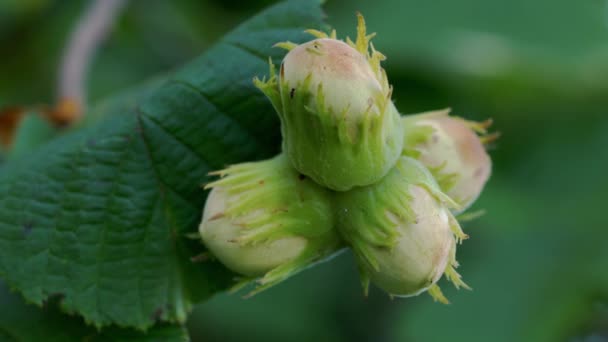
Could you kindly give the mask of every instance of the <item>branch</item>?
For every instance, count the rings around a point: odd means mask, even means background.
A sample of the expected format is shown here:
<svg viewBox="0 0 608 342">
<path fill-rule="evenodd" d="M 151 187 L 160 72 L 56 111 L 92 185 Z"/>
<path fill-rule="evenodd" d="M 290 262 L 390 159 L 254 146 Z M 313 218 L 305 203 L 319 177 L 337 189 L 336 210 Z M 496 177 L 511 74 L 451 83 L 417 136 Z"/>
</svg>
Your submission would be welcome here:
<svg viewBox="0 0 608 342">
<path fill-rule="evenodd" d="M 107 36 L 116 18 L 125 4 L 127 0 L 94 0 L 85 11 L 76 25 L 64 50 L 61 67 L 58 79 L 58 101 L 55 110 L 51 113 L 51 117 L 56 123 L 67 124 L 78 120 L 84 113 L 86 106 L 86 94 L 85 87 L 88 70 L 96 51 Z"/>
</svg>

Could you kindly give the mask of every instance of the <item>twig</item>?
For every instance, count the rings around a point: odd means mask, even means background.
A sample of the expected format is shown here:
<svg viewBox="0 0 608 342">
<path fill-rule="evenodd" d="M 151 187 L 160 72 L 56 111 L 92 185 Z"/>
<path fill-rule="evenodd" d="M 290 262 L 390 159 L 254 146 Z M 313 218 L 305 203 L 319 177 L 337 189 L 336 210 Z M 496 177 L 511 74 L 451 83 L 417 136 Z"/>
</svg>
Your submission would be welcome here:
<svg viewBox="0 0 608 342">
<path fill-rule="evenodd" d="M 51 116 L 55 122 L 66 124 L 78 120 L 82 115 L 86 106 L 86 92 L 85 87 L 87 72 L 97 50 L 107 35 L 114 21 L 125 4 L 127 0 L 93 0 L 78 21 L 64 50 L 61 67 L 58 79 L 58 99 L 57 106 Z"/>
</svg>

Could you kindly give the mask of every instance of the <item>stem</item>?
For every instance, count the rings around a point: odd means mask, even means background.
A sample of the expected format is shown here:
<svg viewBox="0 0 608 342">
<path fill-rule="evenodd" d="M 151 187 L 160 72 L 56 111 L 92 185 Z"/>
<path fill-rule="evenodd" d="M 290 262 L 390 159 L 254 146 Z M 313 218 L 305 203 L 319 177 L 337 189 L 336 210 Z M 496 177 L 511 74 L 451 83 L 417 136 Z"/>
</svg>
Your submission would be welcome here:
<svg viewBox="0 0 608 342">
<path fill-rule="evenodd" d="M 58 104 L 52 116 L 54 120 L 63 123 L 68 123 L 78 120 L 85 111 L 86 103 L 86 95 L 85 86 L 88 70 L 96 51 L 107 36 L 114 21 L 125 4 L 127 0 L 94 0 L 84 12 L 72 32 L 64 51 L 58 82 Z"/>
</svg>

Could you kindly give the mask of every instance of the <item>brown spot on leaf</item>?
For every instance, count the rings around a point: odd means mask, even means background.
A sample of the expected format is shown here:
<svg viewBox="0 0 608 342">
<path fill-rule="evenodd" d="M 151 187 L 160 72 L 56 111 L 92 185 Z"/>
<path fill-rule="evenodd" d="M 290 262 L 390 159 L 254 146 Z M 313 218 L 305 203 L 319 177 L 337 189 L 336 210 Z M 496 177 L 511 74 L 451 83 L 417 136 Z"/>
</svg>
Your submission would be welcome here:
<svg viewBox="0 0 608 342">
<path fill-rule="evenodd" d="M 29 235 L 31 233 L 33 226 L 34 225 L 30 222 L 26 222 L 22 227 L 24 235 Z"/>
<path fill-rule="evenodd" d="M 20 107 L 8 107 L 0 110 L 0 143 L 4 146 L 9 148 L 12 143 L 15 132 L 20 122 L 23 118 L 25 114 L 25 109 Z"/>
<path fill-rule="evenodd" d="M 162 307 L 159 307 L 154 311 L 152 315 L 152 319 L 155 321 L 160 321 L 162 317 L 163 313 L 164 312 Z"/>
<path fill-rule="evenodd" d="M 290 98 L 293 99 L 295 91 L 295 88 L 291 88 L 290 93 Z"/>
<path fill-rule="evenodd" d="M 49 298 L 55 300 L 60 301 L 64 299 L 65 298 L 65 294 L 60 292 L 58 292 L 50 295 Z"/>
<path fill-rule="evenodd" d="M 42 301 L 42 307 L 45 308 L 45 307 L 57 305 L 61 303 L 65 297 L 65 294 L 60 292 L 56 292 L 56 293 L 49 294 L 49 295 L 46 299 Z"/>
</svg>

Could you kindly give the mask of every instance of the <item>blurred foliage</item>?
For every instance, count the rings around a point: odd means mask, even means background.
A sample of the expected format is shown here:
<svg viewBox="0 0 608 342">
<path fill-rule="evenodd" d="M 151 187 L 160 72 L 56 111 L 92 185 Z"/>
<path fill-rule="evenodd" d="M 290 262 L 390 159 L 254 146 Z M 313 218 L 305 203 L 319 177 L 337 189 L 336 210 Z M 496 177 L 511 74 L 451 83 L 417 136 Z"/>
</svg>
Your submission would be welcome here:
<svg viewBox="0 0 608 342">
<path fill-rule="evenodd" d="M 605 1 L 491 0 L 434 1 L 406 0 L 332 0 L 327 3 L 328 22 L 337 28 L 340 36 L 354 36 L 355 10 L 364 13 L 370 30 L 378 33 L 374 46 L 387 55 L 387 70 L 400 112 L 409 113 L 450 106 L 456 114 L 473 119 L 492 117 L 503 135 L 492 151 L 495 173 L 475 207 L 486 209 L 487 215 L 463 226 L 471 237 L 459 249 L 460 271 L 474 291 L 446 291 L 453 304 L 447 307 L 435 303 L 427 296 L 391 300 L 379 291 L 372 291 L 369 298 L 363 298 L 350 252 L 307 271 L 267 292 L 245 301 L 238 295 L 221 294 L 197 308 L 189 322 L 189 332 L 195 341 L 299 341 L 322 340 L 349 341 L 600 341 L 608 339 L 608 227 L 604 209 L 608 194 L 608 8 Z M 94 64 L 89 80 L 89 97 L 94 102 L 159 73 L 164 74 L 204 50 L 223 33 L 271 1 L 154 1 L 132 0 Z M 55 76 L 62 45 L 83 3 L 39 0 L 0 2 L 0 105 L 52 103 Z"/>
<path fill-rule="evenodd" d="M 131 0 L 111 32 L 111 37 L 95 57 L 88 83 L 89 99 L 93 102 L 121 89 L 158 73 L 167 72 L 193 58 L 214 42 L 224 33 L 267 5 L 270 1 L 252 2 L 242 7 L 220 1 L 208 1 L 182 0 L 169 2 L 161 0 Z M 86 7 L 89 1 L 13 0 L 2 0 L 0 4 L 0 55 L 2 59 L 0 70 L 2 77 L 0 84 L 0 106 L 7 104 L 24 104 L 49 103 L 53 101 L 58 67 L 66 40 L 79 15 Z"/>
</svg>

